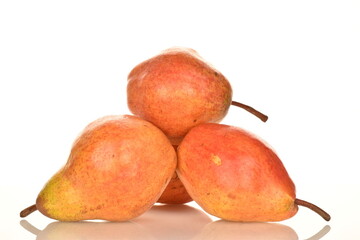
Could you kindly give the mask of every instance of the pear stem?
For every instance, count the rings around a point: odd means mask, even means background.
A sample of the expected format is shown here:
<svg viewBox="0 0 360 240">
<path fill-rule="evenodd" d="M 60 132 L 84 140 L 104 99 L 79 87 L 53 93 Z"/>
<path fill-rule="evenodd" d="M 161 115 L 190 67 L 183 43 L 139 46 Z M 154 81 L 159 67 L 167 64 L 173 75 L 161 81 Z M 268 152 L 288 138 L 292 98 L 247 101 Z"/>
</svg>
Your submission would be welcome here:
<svg viewBox="0 0 360 240">
<path fill-rule="evenodd" d="M 35 211 L 37 210 L 37 208 L 35 204 L 33 205 L 32 205 L 26 208 L 20 212 L 20 217 L 24 218 L 25 217 L 29 215 Z"/>
<path fill-rule="evenodd" d="M 264 122 L 266 122 L 268 120 L 268 116 L 247 105 L 240 103 L 241 102 L 232 101 L 231 104 L 232 105 L 242 108 L 247 111 L 251 113 L 257 117 Z"/>
<path fill-rule="evenodd" d="M 331 217 L 329 214 L 319 207 L 313 204 L 303 200 L 295 198 L 295 204 L 301 206 L 306 207 L 312 210 L 321 216 L 324 220 L 328 221 L 332 218 Z"/>
</svg>

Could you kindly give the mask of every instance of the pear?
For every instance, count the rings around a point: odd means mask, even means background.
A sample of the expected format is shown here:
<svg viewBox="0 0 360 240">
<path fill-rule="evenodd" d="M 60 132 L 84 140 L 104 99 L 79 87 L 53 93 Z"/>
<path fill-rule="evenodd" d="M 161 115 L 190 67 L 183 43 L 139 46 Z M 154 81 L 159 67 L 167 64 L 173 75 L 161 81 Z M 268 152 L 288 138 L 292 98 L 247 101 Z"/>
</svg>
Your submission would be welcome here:
<svg viewBox="0 0 360 240">
<path fill-rule="evenodd" d="M 192 128 L 178 147 L 178 167 L 177 172 L 182 182 L 190 195 L 204 210 L 210 214 L 223 219 L 233 221 L 257 222 L 280 221 L 293 217 L 298 212 L 298 205 L 307 207 L 318 213 L 326 220 L 330 220 L 330 215 L 318 207 L 308 202 L 296 198 L 295 186 L 278 156 L 269 146 L 253 134 L 239 128 L 221 124 L 211 123 L 205 123 Z"/>
<path fill-rule="evenodd" d="M 217 70 L 203 59 L 195 50 L 181 47 L 175 47 L 166 50 L 155 56 L 135 66 L 128 75 L 127 94 L 128 107 L 133 114 L 151 122 L 162 130 L 170 139 L 173 145 L 178 145 L 182 139 L 191 128 L 202 123 L 211 122 L 220 122 L 226 115 L 231 104 L 241 107 L 257 116 L 263 121 L 267 121 L 267 116 L 259 112 L 251 107 L 232 100 L 232 89 L 228 80 Z"/>
<path fill-rule="evenodd" d="M 24 217 L 36 210 L 51 218 L 62 221 L 76 221 L 94 219 L 99 219 L 111 221 L 126 221 L 140 215 L 146 211 L 158 200 L 172 176 L 176 167 L 176 154 L 169 140 L 159 129 L 149 122 L 134 116 L 122 115 L 103 117 L 89 124 L 75 141 L 73 145 L 66 165 L 57 172 L 46 184 L 37 197 L 36 204 L 22 211 L 19 216 Z"/>
<path fill-rule="evenodd" d="M 159 203 L 170 204 L 183 204 L 192 201 L 192 199 L 189 194 L 188 194 L 186 189 L 179 178 L 176 172 L 177 171 L 175 171 L 172 177 L 172 178 L 166 188 L 157 202 Z M 175 150 L 176 150 L 178 146 L 174 145 L 173 146 Z"/>
<path fill-rule="evenodd" d="M 182 204 L 193 201 L 192 200 L 192 198 L 191 198 L 183 184 L 179 178 L 176 172 L 174 172 L 173 176 L 166 188 L 157 202 L 159 203 L 170 204 Z"/>
</svg>

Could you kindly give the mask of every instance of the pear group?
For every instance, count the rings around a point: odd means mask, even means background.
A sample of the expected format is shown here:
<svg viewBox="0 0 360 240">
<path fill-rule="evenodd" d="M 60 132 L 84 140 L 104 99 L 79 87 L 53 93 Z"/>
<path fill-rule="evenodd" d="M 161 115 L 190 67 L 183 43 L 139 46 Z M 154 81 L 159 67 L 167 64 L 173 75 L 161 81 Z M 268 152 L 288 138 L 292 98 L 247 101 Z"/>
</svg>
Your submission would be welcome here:
<svg viewBox="0 0 360 240">
<path fill-rule="evenodd" d="M 305 206 L 316 212 L 326 220 L 330 220 L 330 215 L 320 208 L 308 202 L 296 198 L 295 186 L 286 170 L 284 165 L 272 148 L 253 134 L 241 128 L 220 124 L 232 104 L 245 109 L 265 122 L 268 117 L 250 106 L 232 100 L 232 87 L 226 77 L 192 49 L 175 47 L 168 49 L 155 56 L 136 65 L 128 74 L 127 95 L 128 108 L 135 115 L 111 115 L 100 118 L 89 124 L 74 141 L 67 162 L 45 185 L 38 195 L 35 204 L 23 210 L 19 216 L 25 217 L 37 209 L 45 216 L 61 221 L 77 221 L 95 219 L 111 221 L 127 221 L 139 216 L 151 208 L 156 202 L 167 204 L 183 204 L 194 200 L 203 210 L 212 215 L 229 221 L 258 222 L 280 221 L 290 218 L 296 214 L 299 206 Z"/>
</svg>

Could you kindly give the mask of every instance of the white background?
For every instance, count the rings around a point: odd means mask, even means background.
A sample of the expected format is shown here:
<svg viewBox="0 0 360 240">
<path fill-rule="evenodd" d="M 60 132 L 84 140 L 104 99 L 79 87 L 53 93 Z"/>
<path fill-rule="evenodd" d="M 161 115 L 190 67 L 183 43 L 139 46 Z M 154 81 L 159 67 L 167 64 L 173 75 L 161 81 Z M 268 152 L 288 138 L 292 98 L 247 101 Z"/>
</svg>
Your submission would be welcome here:
<svg viewBox="0 0 360 240">
<path fill-rule="evenodd" d="M 223 123 L 239 126 L 255 133 L 272 145 L 279 155 L 296 185 L 298 197 L 316 203 L 333 215 L 329 224 L 307 209 L 302 208 L 294 218 L 280 223 L 291 228 L 301 240 L 310 237 L 325 227 L 323 233 L 331 229 L 322 239 L 358 239 L 360 235 L 358 231 L 360 207 L 359 149 L 360 121 L 360 2 L 355 0 L 333 1 L 307 0 L 301 1 L 107 1 L 10 1 L 0 1 L 0 157 L 1 161 L 0 174 L 0 239 L 36 239 L 34 235 L 20 225 L 19 211 L 33 203 L 42 186 L 66 161 L 73 140 L 88 123 L 104 115 L 129 113 L 126 103 L 127 74 L 135 65 L 169 47 L 176 46 L 190 47 L 196 50 L 228 78 L 233 88 L 233 99 L 251 105 L 269 116 L 268 123 L 263 123 L 243 110 L 232 106 Z M 149 239 L 261 239 L 249 236 L 236 225 L 226 224 L 206 235 L 208 221 L 205 221 L 194 229 L 187 225 L 198 214 L 204 214 L 195 203 L 190 203 L 196 209 L 180 217 L 173 211 L 166 211 L 166 217 L 150 212 L 139 218 L 135 230 L 123 224 L 112 231 L 127 232 L 129 239 L 144 239 L 149 237 L 139 236 L 140 228 L 151 228 Z M 35 212 L 23 224 L 31 224 L 41 230 L 53 221 Z M 74 233 L 69 239 L 81 238 L 94 239 L 111 238 L 101 234 L 96 235 L 91 227 Z M 260 228 L 255 232 L 277 239 L 275 235 Z M 55 234 L 66 234 L 60 230 L 46 238 L 39 235 L 38 239 L 54 239 Z M 146 215 L 155 215 L 154 221 L 146 221 Z M 111 232 L 100 227 L 97 232 Z"/>
</svg>

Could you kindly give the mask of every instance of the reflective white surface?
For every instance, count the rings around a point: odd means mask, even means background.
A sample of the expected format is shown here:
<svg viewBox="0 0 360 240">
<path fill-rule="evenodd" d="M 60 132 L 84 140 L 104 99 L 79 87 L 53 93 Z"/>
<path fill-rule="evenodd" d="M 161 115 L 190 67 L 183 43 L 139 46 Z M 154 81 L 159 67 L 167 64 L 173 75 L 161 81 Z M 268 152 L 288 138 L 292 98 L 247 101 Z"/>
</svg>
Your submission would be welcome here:
<svg viewBox="0 0 360 240">
<path fill-rule="evenodd" d="M 260 239 L 275 240 L 297 240 L 299 237 L 296 231 L 288 225 L 280 223 L 244 223 L 230 222 L 222 220 L 213 220 L 202 211 L 198 209 L 185 205 L 173 206 L 160 205 L 162 206 L 156 206 L 140 217 L 131 221 L 119 223 L 111 222 L 96 222 L 92 221 L 78 222 L 50 222 L 45 228 L 39 229 L 28 220 L 21 220 L 19 223 L 19 230 L 26 234 L 28 239 L 46 240 L 65 239 L 71 240 L 80 239 L 92 239 L 96 240 L 105 239 L 132 239 L 136 240 L 145 239 L 157 239 L 161 240 L 172 239 L 189 239 L 194 240 L 217 239 L 233 239 L 256 240 Z M 328 234 L 331 228 L 329 224 L 324 226 L 312 235 L 305 238 L 310 240 L 320 239 Z"/>
<path fill-rule="evenodd" d="M 161 240 L 174 239 L 190 239 L 195 240 L 218 239 L 233 239 L 256 240 L 260 239 L 273 240 L 299 240 L 298 236 L 293 229 L 285 225 L 273 223 L 240 223 L 228 222 L 221 220 L 208 224 L 203 228 L 189 230 L 188 228 L 176 226 L 175 229 L 168 227 L 174 227 L 164 223 L 153 230 L 149 229 L 147 224 L 137 224 L 133 222 L 115 223 L 101 222 L 83 222 L 77 223 L 55 222 L 48 225 L 45 229 L 41 230 L 37 229 L 26 220 L 21 220 L 20 225 L 25 229 L 35 235 L 37 240 L 62 239 L 67 239 L 71 240 L 80 239 L 88 239 L 99 240 L 107 239 L 111 240 L 120 239 L 138 240 L 143 239 L 157 239 Z M 306 239 L 313 240 L 320 239 L 330 231 L 329 225 L 327 225 L 317 233 Z"/>
<path fill-rule="evenodd" d="M 360 211 L 358 204 L 360 200 L 360 192 L 358 187 L 357 189 L 343 185 L 334 185 L 322 188 L 321 194 L 317 192 L 318 186 L 307 186 L 309 196 L 303 196 L 321 206 L 331 214 L 332 218 L 330 222 L 325 221 L 307 208 L 300 208 L 298 213 L 291 219 L 275 223 L 242 223 L 225 221 L 206 214 L 198 205 L 193 202 L 183 205 L 157 205 L 139 217 L 127 222 L 118 223 L 99 221 L 69 222 L 61 222 L 55 221 L 35 212 L 24 219 L 20 218 L 18 214 L 33 199 L 25 189 L 14 187 L 10 189 L 2 188 L 1 191 L 8 197 L 2 199 L 2 217 L 0 221 L 0 239 L 46 240 L 67 239 L 104 239 L 185 239 L 193 240 L 218 239 L 265 239 L 269 240 L 282 239 L 287 240 L 300 239 L 321 240 L 344 239 L 356 239 L 360 237 L 358 226 L 357 216 Z"/>
</svg>

